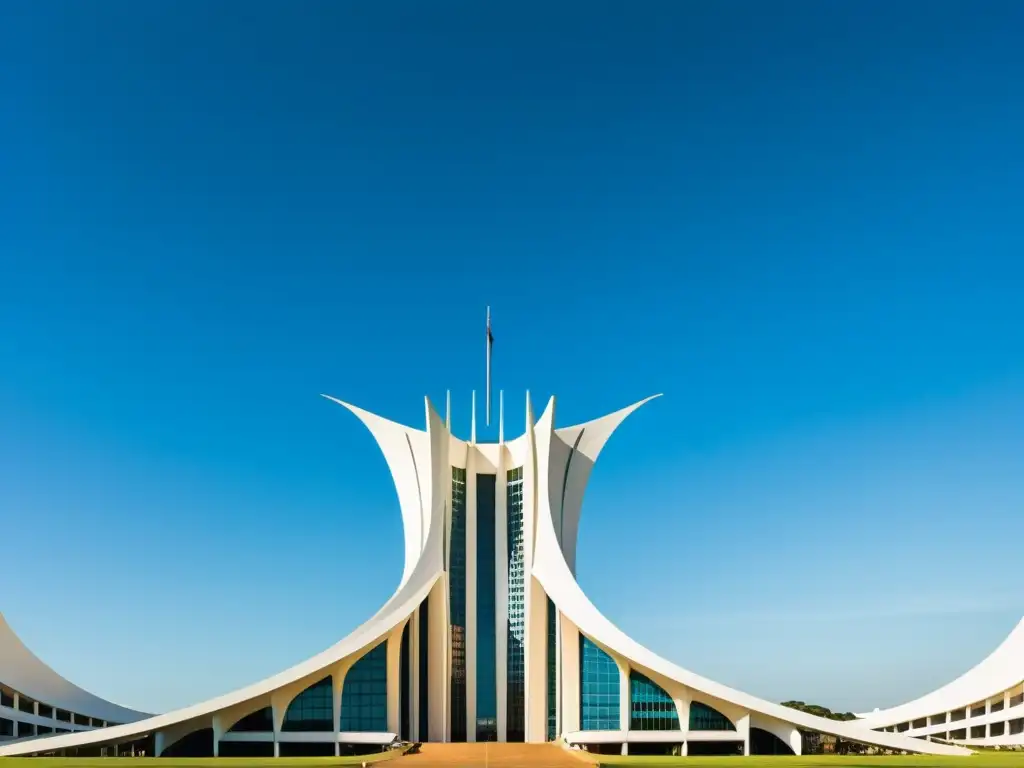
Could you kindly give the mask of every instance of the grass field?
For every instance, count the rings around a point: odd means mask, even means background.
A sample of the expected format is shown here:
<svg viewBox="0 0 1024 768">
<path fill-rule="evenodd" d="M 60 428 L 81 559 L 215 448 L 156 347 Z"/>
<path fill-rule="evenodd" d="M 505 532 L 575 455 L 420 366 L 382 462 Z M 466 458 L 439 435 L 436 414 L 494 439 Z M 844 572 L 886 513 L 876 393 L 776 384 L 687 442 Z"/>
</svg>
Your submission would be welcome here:
<svg viewBox="0 0 1024 768">
<path fill-rule="evenodd" d="M 987 752 L 964 757 L 931 756 L 925 755 L 891 756 L 819 756 L 683 757 L 655 756 L 601 756 L 600 765 L 604 768 L 673 768 L 677 766 L 688 768 L 797 768 L 957 768 L 1024 768 L 1024 752 L 1010 753 Z"/>
<path fill-rule="evenodd" d="M 50 757 L 0 757 L 0 767 L 6 768 L 169 768 L 180 766 L 186 768 L 328 768 L 332 766 L 348 766 L 385 761 L 400 756 L 404 750 L 393 750 L 386 752 L 351 756 L 329 757 L 275 758 L 271 757 L 249 758 L 170 758 L 92 757 L 72 758 Z"/>
</svg>

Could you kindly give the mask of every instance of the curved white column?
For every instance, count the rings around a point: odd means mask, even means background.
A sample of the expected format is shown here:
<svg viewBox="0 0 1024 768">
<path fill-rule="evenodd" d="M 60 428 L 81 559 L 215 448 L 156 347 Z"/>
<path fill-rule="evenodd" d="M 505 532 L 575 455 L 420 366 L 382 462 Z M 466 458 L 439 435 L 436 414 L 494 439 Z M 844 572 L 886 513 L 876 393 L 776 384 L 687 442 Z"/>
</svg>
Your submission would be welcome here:
<svg viewBox="0 0 1024 768">
<path fill-rule="evenodd" d="M 766 701 L 707 679 L 663 659 L 630 638 L 604 617 L 587 598 L 575 580 L 569 561 L 575 545 L 567 536 L 578 522 L 585 483 L 580 478 L 589 475 L 594 459 L 615 427 L 644 401 L 614 414 L 617 418 L 602 423 L 589 444 L 583 427 L 571 428 L 560 434 L 553 429 L 555 401 L 552 397 L 535 430 L 539 465 L 548 465 L 548 472 L 539 474 L 540 483 L 537 514 L 538 528 L 535 546 L 533 574 L 566 617 L 581 631 L 613 652 L 693 689 L 752 712 L 756 712 L 799 727 L 894 749 L 934 754 L 962 755 L 970 752 L 962 748 L 918 740 L 895 734 L 872 732 L 862 725 L 820 718 Z M 548 462 L 556 440 L 565 443 L 563 436 L 574 436 L 575 452 L 587 459 L 578 470 L 559 471 Z M 559 476 L 568 477 L 567 482 L 559 482 Z"/>
</svg>

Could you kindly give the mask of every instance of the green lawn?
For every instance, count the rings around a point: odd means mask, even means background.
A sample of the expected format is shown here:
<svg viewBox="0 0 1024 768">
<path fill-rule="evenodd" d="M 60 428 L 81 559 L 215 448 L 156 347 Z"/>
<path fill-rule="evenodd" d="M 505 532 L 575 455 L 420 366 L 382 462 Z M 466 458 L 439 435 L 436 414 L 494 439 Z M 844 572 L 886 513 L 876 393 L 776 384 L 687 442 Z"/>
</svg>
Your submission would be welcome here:
<svg viewBox="0 0 1024 768">
<path fill-rule="evenodd" d="M 789 756 L 681 757 L 659 756 L 601 756 L 601 768 L 638 768 L 645 766 L 658 768 L 783 768 L 894 768 L 1024 768 L 1024 752 L 1008 753 L 987 752 L 964 757 L 929 756 L 925 755 L 891 756 Z"/>
<path fill-rule="evenodd" d="M 0 768 L 130 768 L 137 766 L 141 768 L 174 768 L 178 766 L 185 768 L 329 768 L 333 766 L 347 766 L 384 761 L 397 757 L 405 750 L 396 750 L 385 752 L 362 755 L 334 757 L 274 758 L 142 758 L 88 757 L 76 758 L 42 757 L 38 758 L 0 757 Z"/>
</svg>

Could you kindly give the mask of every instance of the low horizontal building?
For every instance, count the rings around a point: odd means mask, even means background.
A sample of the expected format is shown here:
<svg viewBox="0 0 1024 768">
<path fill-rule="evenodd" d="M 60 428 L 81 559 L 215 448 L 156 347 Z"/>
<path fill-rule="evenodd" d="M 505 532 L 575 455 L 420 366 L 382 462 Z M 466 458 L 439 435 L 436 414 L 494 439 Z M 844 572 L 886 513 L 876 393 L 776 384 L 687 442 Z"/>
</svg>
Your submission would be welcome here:
<svg viewBox="0 0 1024 768">
<path fill-rule="evenodd" d="M 15 741 L 21 747 L 28 738 L 33 740 L 54 734 L 67 734 L 85 732 L 137 721 L 152 717 L 147 713 L 138 712 L 112 703 L 96 696 L 67 681 L 38 658 L 28 649 L 0 613 L 0 743 Z"/>
<path fill-rule="evenodd" d="M 928 694 L 898 706 L 859 715 L 863 724 L 877 731 L 979 747 L 1024 748 L 1024 674 L 1021 664 L 1024 659 L 1024 620 L 1022 620 L 996 649 L 981 662 L 956 679 Z"/>
</svg>

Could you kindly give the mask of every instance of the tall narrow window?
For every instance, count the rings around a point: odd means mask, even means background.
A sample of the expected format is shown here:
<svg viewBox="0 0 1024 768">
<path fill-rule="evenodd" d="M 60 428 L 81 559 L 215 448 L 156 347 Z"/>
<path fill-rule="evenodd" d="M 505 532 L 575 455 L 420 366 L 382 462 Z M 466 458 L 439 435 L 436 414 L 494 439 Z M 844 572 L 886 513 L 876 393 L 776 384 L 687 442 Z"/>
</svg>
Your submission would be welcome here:
<svg viewBox="0 0 1024 768">
<path fill-rule="evenodd" d="M 410 639 L 411 619 L 404 626 L 401 638 L 400 661 L 400 684 L 399 688 L 400 704 L 400 738 L 404 740 L 410 740 L 410 721 L 411 709 L 410 690 L 411 686 Z"/>
<path fill-rule="evenodd" d="M 510 742 L 521 742 L 525 740 L 525 673 L 524 650 L 525 630 L 524 617 L 525 595 L 523 550 L 523 471 L 521 467 L 507 471 L 506 500 L 508 569 L 507 570 L 508 592 L 506 627 L 506 660 L 507 678 L 506 739 Z"/>
<path fill-rule="evenodd" d="M 451 653 L 451 686 L 450 690 L 451 740 L 457 742 L 467 741 L 466 658 L 466 469 L 452 467 L 452 494 L 449 569 Z"/>
<path fill-rule="evenodd" d="M 580 638 L 580 716 L 581 730 L 620 730 L 620 688 L 619 669 L 614 659 L 581 633 Z"/>
<path fill-rule="evenodd" d="M 345 676 L 342 685 L 342 698 L 339 730 L 345 732 L 387 732 L 387 644 L 385 640 L 361 657 L 352 667 Z"/>
<path fill-rule="evenodd" d="M 496 630 L 495 570 L 496 528 L 495 514 L 496 486 L 496 474 L 478 474 L 476 479 L 477 527 L 477 706 L 476 741 L 495 741 L 497 737 Z"/>
<path fill-rule="evenodd" d="M 554 741 L 557 736 L 557 613 L 555 605 L 551 599 L 547 597 L 547 737 L 548 741 Z"/>
<path fill-rule="evenodd" d="M 428 662 L 429 638 L 429 597 L 424 599 L 419 608 L 419 647 L 418 672 L 419 676 L 418 697 L 419 708 L 418 715 L 419 741 L 427 741 L 429 737 L 429 666 Z"/>
<path fill-rule="evenodd" d="M 631 702 L 630 729 L 646 731 L 680 730 L 680 725 L 675 702 L 664 689 L 639 672 L 630 671 L 630 696 Z"/>
</svg>

